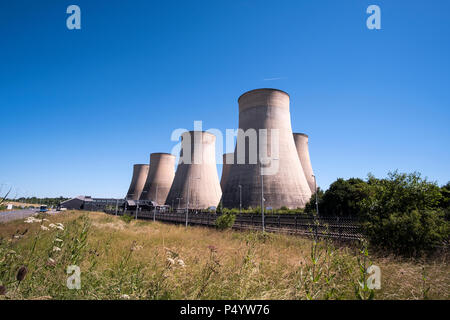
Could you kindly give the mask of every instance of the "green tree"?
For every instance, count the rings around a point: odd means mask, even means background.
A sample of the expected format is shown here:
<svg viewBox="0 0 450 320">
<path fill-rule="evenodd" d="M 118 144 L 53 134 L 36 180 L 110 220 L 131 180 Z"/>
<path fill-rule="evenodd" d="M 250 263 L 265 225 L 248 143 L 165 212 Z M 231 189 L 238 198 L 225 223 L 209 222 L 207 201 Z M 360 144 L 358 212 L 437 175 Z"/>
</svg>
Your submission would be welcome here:
<svg viewBox="0 0 450 320">
<path fill-rule="evenodd" d="M 442 200 L 441 190 L 436 183 L 427 181 L 417 172 L 409 174 L 396 172 L 389 172 L 387 179 L 378 179 L 369 174 L 367 185 L 367 195 L 360 203 L 365 222 L 364 230 L 371 243 L 384 248 L 392 249 L 400 253 L 414 254 L 424 250 L 430 250 L 449 237 L 449 224 L 445 221 L 442 209 L 438 206 Z"/>
<path fill-rule="evenodd" d="M 440 207 L 444 210 L 446 221 L 450 220 L 450 182 L 447 183 L 447 184 L 441 187 L 441 195 L 442 197 L 440 203 Z"/>
<path fill-rule="evenodd" d="M 319 189 L 318 191 L 319 207 L 319 214 L 323 216 L 361 216 L 361 208 L 360 203 L 368 194 L 367 183 L 358 178 L 351 178 L 347 180 L 340 178 L 330 185 L 329 189 L 324 192 Z M 316 212 L 315 201 L 315 196 L 314 193 L 305 208 L 305 212 L 312 213 Z"/>
</svg>

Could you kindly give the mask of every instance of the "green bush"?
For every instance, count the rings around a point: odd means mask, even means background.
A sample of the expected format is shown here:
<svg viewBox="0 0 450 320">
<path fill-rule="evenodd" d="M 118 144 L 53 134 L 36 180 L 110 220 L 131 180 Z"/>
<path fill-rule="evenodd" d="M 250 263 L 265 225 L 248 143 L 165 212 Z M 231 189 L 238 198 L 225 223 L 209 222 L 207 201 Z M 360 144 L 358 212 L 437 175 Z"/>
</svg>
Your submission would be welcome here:
<svg viewBox="0 0 450 320">
<path fill-rule="evenodd" d="M 236 217 L 235 215 L 230 213 L 226 213 L 219 216 L 216 220 L 215 224 L 218 229 L 223 230 L 231 228 L 233 225 Z"/>
<path fill-rule="evenodd" d="M 434 248 L 449 237 L 449 222 L 445 220 L 443 211 L 440 207 L 442 197 L 440 189 L 437 184 L 422 178 L 419 173 L 407 174 L 395 172 L 388 174 L 388 179 L 377 179 L 372 176 L 368 178 L 367 196 L 360 202 L 364 220 L 364 231 L 371 243 L 380 247 L 390 249 L 399 253 L 414 254 Z"/>
<path fill-rule="evenodd" d="M 317 193 L 319 202 L 319 212 L 321 216 L 351 216 L 355 217 L 361 215 L 361 208 L 360 203 L 367 195 L 367 183 L 361 179 L 357 178 L 351 178 L 347 180 L 340 178 L 330 185 L 329 189 L 324 192 L 319 189 Z M 314 193 L 305 208 L 305 212 L 310 213 L 316 213 L 315 195 Z"/>
<path fill-rule="evenodd" d="M 129 223 L 134 219 L 132 215 L 126 213 L 124 214 L 120 217 L 122 221 L 126 222 L 124 223 Z"/>
<path fill-rule="evenodd" d="M 375 218 L 365 222 L 363 228 L 371 243 L 375 244 L 380 247 L 399 253 L 411 255 L 416 255 L 421 252 L 431 250 L 448 238 L 449 232 L 449 224 L 444 220 L 442 211 L 436 210 L 415 210 L 408 212 L 394 213 L 384 218 Z"/>
<path fill-rule="evenodd" d="M 379 179 L 369 174 L 365 181 L 357 178 L 343 179 L 338 179 L 330 185 L 329 189 L 324 192 L 318 189 L 319 215 L 324 216 L 349 216 L 358 217 L 363 223 L 363 230 L 371 245 L 391 250 L 399 253 L 414 254 L 434 248 L 449 239 L 450 183 L 440 188 L 436 183 L 428 181 L 416 172 L 409 174 L 396 172 L 389 172 L 387 178 Z M 305 213 L 316 213 L 315 194 L 305 207 Z"/>
<path fill-rule="evenodd" d="M 450 220 L 450 182 L 447 183 L 447 184 L 442 187 L 440 189 L 442 197 L 440 203 L 440 207 L 444 210 L 446 221 Z"/>
</svg>

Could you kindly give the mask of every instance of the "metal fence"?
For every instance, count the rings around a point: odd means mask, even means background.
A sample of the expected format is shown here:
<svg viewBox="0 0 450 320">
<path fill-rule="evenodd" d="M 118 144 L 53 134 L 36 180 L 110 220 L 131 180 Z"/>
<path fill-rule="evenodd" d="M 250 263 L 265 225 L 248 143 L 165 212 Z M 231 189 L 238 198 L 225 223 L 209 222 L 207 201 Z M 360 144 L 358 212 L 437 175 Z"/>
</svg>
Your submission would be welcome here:
<svg viewBox="0 0 450 320">
<path fill-rule="evenodd" d="M 363 238 L 360 222 L 357 219 L 345 217 L 315 217 L 299 214 L 287 214 L 277 215 L 270 214 L 265 215 L 264 222 L 265 231 L 269 232 L 312 236 L 325 237 L 342 240 L 355 240 Z M 196 225 L 209 226 L 215 226 L 215 221 L 221 215 L 219 214 L 204 212 L 195 213 L 191 212 L 186 217 L 186 213 L 160 213 L 156 211 L 130 211 L 127 213 L 138 219 L 155 220 L 166 222 L 181 224 Z M 259 214 L 238 214 L 233 225 L 233 229 L 246 230 L 262 230 L 262 216 Z M 116 214 L 116 210 L 104 210 L 109 214 Z M 117 215 L 123 215 L 124 211 L 117 211 Z"/>
</svg>

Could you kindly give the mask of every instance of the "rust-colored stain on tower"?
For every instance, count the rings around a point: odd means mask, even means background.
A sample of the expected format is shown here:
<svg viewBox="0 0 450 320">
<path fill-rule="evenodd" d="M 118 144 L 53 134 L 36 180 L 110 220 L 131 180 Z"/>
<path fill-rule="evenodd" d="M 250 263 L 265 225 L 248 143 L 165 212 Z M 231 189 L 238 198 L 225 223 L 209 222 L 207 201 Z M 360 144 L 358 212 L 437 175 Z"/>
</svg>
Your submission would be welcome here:
<svg viewBox="0 0 450 320">
<path fill-rule="evenodd" d="M 179 162 L 172 185 L 166 200 L 166 204 L 175 207 L 194 209 L 205 209 L 209 207 L 218 205 L 222 193 L 217 172 L 215 154 L 215 143 L 216 137 L 211 133 L 200 131 L 190 131 L 182 134 L 180 157 Z"/>
<path fill-rule="evenodd" d="M 140 198 L 145 182 L 146 181 L 149 169 L 149 165 L 147 164 L 135 164 L 133 167 L 133 173 L 132 180 L 129 187 L 126 197 L 126 199 L 131 200 L 137 200 Z"/>
<path fill-rule="evenodd" d="M 151 200 L 160 205 L 165 203 L 173 181 L 175 173 L 175 156 L 168 153 L 152 153 L 150 156 L 150 162 L 148 175 L 142 192 L 140 196 L 140 200 Z"/>
<path fill-rule="evenodd" d="M 222 201 L 224 207 L 231 208 L 239 207 L 240 190 L 238 185 L 242 185 L 242 207 L 255 207 L 261 206 L 262 188 L 264 192 L 264 207 L 279 208 L 283 206 L 290 208 L 304 207 L 311 197 L 311 191 L 303 171 L 297 152 L 292 131 L 289 107 L 290 101 L 289 95 L 281 90 L 273 89 L 257 89 L 245 93 L 238 99 L 239 107 L 239 128 L 243 130 L 238 133 L 238 141 L 235 151 L 235 164 L 231 165 L 223 192 Z M 271 161 L 278 161 L 277 165 L 278 169 L 276 173 L 263 176 L 263 189 L 261 185 L 261 168 L 259 155 L 252 155 L 257 157 L 257 162 L 250 162 L 250 154 L 249 139 L 239 139 L 239 135 L 250 129 L 255 129 L 258 133 L 260 129 L 267 129 L 267 141 L 265 147 L 269 150 L 278 147 L 277 159 Z M 237 163 L 238 150 L 245 150 L 245 162 L 241 164 Z M 270 136 L 278 131 L 278 140 L 273 142 Z M 259 150 L 260 135 L 257 135 L 257 150 Z M 239 141 L 244 141 L 245 145 L 239 147 Z"/>
</svg>

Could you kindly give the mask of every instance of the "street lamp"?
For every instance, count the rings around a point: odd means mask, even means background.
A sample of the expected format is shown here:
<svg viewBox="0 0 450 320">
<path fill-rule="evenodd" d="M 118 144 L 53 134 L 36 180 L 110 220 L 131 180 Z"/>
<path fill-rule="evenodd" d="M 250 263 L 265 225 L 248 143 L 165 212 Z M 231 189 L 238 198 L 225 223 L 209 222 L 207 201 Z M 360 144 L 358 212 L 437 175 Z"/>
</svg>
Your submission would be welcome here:
<svg viewBox="0 0 450 320">
<path fill-rule="evenodd" d="M 184 199 L 181 197 L 175 199 L 179 200 L 177 201 L 179 202 L 178 207 L 178 211 L 180 208 L 180 203 L 181 199 Z"/>
<path fill-rule="evenodd" d="M 188 212 L 189 208 L 190 192 L 190 180 L 192 179 L 188 179 L 188 190 L 187 194 L 186 211 L 186 221 L 185 223 L 187 229 L 188 223 Z M 197 178 L 193 178 L 196 179 L 200 180 L 200 179 L 198 176 Z"/>
<path fill-rule="evenodd" d="M 264 177 L 263 170 L 264 169 L 262 164 L 261 157 L 259 162 L 260 164 L 261 188 L 261 203 L 262 221 L 262 231 L 265 232 L 265 226 L 264 207 L 264 201 L 265 203 L 264 194 L 264 182 L 263 175 Z M 278 158 L 269 159 L 272 161 L 273 160 L 279 160 Z"/>
<path fill-rule="evenodd" d="M 158 204 L 157 198 L 158 194 L 158 184 L 156 184 L 155 197 L 155 202 L 157 206 Z M 154 208 L 153 221 L 155 222 L 156 209 L 156 205 Z"/>
<path fill-rule="evenodd" d="M 317 217 L 319 214 L 318 202 L 317 189 L 316 179 L 315 175 L 312 175 L 313 179 L 314 177 L 315 189 L 315 196 L 316 212 Z"/>
<path fill-rule="evenodd" d="M 240 199 L 239 204 L 240 202 L 239 207 L 239 214 L 241 214 L 242 206 L 242 185 L 239 184 L 238 186 L 239 188 L 239 201 Z"/>
<path fill-rule="evenodd" d="M 187 198 L 186 205 L 185 222 L 185 226 L 187 229 L 188 223 L 188 210 L 189 206 L 190 190 L 190 179 L 188 179 L 188 183 Z"/>
<path fill-rule="evenodd" d="M 139 200 L 135 200 L 136 202 L 136 214 L 135 219 L 137 220 L 139 205 Z"/>
</svg>

